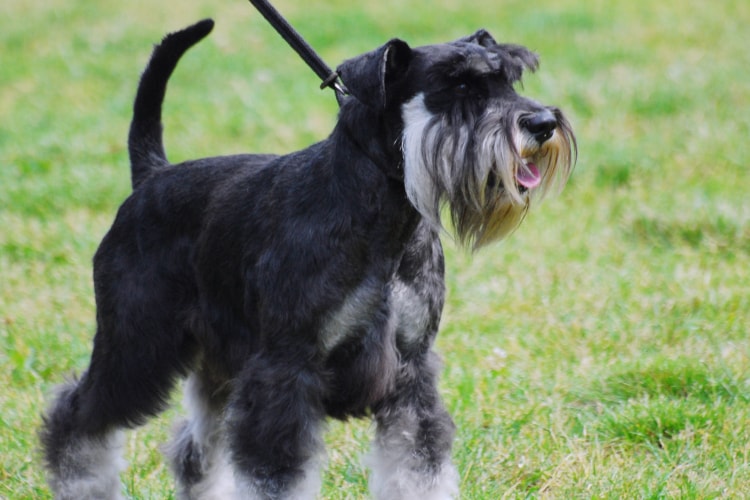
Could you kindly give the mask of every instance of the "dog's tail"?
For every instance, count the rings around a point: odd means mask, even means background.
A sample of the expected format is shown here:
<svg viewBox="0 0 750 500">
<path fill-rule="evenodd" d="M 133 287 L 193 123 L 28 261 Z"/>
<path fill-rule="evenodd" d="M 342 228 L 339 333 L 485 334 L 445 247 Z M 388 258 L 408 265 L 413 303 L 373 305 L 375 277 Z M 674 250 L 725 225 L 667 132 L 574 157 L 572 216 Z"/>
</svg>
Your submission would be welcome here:
<svg viewBox="0 0 750 500">
<path fill-rule="evenodd" d="M 134 189 L 156 167 L 168 165 L 162 139 L 161 109 L 165 94 L 168 80 L 182 55 L 192 46 L 209 34 L 215 23 L 210 19 L 205 19 L 183 30 L 169 34 L 154 49 L 150 60 L 141 78 L 134 103 L 133 117 L 130 128 L 128 144 L 131 167 L 131 181 Z"/>
</svg>

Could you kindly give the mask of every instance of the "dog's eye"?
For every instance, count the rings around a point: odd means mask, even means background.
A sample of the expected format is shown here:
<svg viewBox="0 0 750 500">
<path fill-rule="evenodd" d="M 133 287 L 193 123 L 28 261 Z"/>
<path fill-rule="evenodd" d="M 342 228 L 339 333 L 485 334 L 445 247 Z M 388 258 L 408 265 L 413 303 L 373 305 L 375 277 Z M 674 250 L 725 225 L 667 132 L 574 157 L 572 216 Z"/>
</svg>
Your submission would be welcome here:
<svg viewBox="0 0 750 500">
<path fill-rule="evenodd" d="M 455 85 L 454 90 L 455 94 L 459 96 L 466 96 L 469 94 L 470 88 L 468 84 L 464 82 L 462 82 Z"/>
</svg>

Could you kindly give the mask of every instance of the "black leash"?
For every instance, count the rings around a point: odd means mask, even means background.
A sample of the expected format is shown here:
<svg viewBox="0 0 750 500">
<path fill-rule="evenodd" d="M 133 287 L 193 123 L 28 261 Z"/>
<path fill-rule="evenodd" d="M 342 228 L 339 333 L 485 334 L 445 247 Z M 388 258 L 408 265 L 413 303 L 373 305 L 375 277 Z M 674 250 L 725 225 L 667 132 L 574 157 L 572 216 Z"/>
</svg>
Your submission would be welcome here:
<svg viewBox="0 0 750 500">
<path fill-rule="evenodd" d="M 335 91 L 337 99 L 340 103 L 342 98 L 349 94 L 346 88 L 339 78 L 338 73 L 330 69 L 314 50 L 302 37 L 270 3 L 266 0 L 249 0 L 252 4 L 274 28 L 281 36 L 297 53 L 319 77 L 322 81 L 320 88 L 323 89 L 329 87 Z"/>
</svg>

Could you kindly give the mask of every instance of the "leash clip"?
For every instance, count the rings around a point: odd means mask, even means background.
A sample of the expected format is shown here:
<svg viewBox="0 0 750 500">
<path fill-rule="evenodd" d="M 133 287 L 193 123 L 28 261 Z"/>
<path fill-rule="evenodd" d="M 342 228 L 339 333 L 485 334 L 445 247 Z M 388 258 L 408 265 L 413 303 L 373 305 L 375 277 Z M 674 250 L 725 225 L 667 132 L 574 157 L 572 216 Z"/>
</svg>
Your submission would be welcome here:
<svg viewBox="0 0 750 500">
<path fill-rule="evenodd" d="M 320 86 L 321 91 L 327 87 L 331 87 L 337 94 L 337 98 L 342 97 L 349 95 L 348 90 L 343 83 L 339 80 L 340 76 L 337 71 L 333 71 L 328 77 L 324 79 Z"/>
</svg>

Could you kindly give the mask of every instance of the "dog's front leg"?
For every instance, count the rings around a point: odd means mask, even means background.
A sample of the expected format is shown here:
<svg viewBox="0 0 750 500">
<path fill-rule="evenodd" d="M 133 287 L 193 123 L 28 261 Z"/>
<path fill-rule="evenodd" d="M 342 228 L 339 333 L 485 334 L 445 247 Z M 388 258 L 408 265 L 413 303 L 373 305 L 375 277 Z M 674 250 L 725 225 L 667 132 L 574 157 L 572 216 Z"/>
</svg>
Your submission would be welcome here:
<svg viewBox="0 0 750 500">
<path fill-rule="evenodd" d="M 324 413 L 320 397 L 322 384 L 319 375 L 310 367 L 297 365 L 289 360 L 295 357 L 280 357 L 264 354 L 250 360 L 234 385 L 227 417 L 228 436 L 231 448 L 239 499 L 315 499 L 320 487 L 320 470 L 324 457 L 321 434 L 323 425 Z"/>
<path fill-rule="evenodd" d="M 435 354 L 430 351 L 420 358 L 408 361 L 393 395 L 375 408 L 376 434 L 372 450 L 367 461 L 371 469 L 370 488 L 374 497 L 379 500 L 445 500 L 458 498 L 458 476 L 450 457 L 455 427 L 440 398 L 436 386 L 437 359 Z"/>
</svg>

